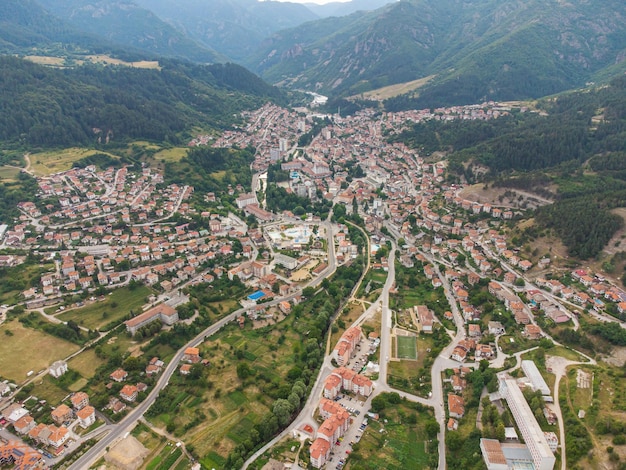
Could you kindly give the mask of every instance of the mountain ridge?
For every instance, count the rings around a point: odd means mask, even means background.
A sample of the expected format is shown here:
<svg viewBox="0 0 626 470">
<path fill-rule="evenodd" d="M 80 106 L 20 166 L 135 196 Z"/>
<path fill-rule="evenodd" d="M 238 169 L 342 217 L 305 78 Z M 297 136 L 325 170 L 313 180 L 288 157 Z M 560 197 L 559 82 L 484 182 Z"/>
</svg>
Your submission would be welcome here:
<svg viewBox="0 0 626 470">
<path fill-rule="evenodd" d="M 330 18 L 307 23 L 293 29 L 279 32 L 266 40 L 258 52 L 250 57 L 244 64 L 272 82 L 345 96 L 383 86 L 417 79 L 434 74 L 438 77 L 421 90 L 416 105 L 461 104 L 491 99 L 535 98 L 583 85 L 603 69 L 624 59 L 626 39 L 626 6 L 620 1 L 594 2 L 576 0 L 567 3 L 513 0 L 505 3 L 489 0 L 462 1 L 458 0 L 404 0 L 389 4 L 376 11 L 340 18 Z M 334 22 L 334 29 L 325 26 Z"/>
<path fill-rule="evenodd" d="M 161 19 L 153 12 L 140 6 L 131 0 L 37 0 L 41 5 L 52 14 L 66 22 L 78 30 L 88 34 L 100 36 L 111 42 L 126 46 L 160 56 L 182 58 L 196 62 L 205 63 L 226 62 L 226 57 L 204 45 L 199 44 L 189 37 Z"/>
</svg>

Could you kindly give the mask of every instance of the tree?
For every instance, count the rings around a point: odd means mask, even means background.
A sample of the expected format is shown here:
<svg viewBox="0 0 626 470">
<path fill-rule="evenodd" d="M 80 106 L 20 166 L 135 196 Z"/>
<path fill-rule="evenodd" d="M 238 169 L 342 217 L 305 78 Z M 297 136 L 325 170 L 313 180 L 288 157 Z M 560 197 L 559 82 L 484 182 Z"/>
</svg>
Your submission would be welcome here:
<svg viewBox="0 0 626 470">
<path fill-rule="evenodd" d="M 245 380 L 247 378 L 251 375 L 252 375 L 252 372 L 250 368 L 246 362 L 239 362 L 237 365 L 236 369 L 237 375 L 241 380 Z"/>
<path fill-rule="evenodd" d="M 440 430 L 440 426 L 434 418 L 430 418 L 426 424 L 425 429 L 427 436 L 431 439 L 437 438 L 436 437 Z"/>
<path fill-rule="evenodd" d="M 272 410 L 273 414 L 277 417 L 279 425 L 284 426 L 288 423 L 292 413 L 294 409 L 292 405 L 288 400 L 284 399 L 277 399 L 274 403 Z"/>
<path fill-rule="evenodd" d="M 371 402 L 371 408 L 373 412 L 378 413 L 382 412 L 385 408 L 387 404 L 387 402 L 384 396 L 380 395 L 374 397 Z"/>
<path fill-rule="evenodd" d="M 287 399 L 290 402 L 294 409 L 298 409 L 298 408 L 300 404 L 300 397 L 297 393 L 293 392 L 291 393 L 290 393 Z"/>
</svg>

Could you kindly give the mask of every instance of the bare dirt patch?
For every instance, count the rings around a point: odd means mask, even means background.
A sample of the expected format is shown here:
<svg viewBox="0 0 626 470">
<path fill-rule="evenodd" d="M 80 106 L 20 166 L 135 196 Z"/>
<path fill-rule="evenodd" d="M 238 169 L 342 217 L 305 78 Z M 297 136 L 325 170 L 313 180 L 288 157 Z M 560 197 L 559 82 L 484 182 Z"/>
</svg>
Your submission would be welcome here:
<svg viewBox="0 0 626 470">
<path fill-rule="evenodd" d="M 435 75 L 430 76 L 408 82 L 392 85 L 369 91 L 362 94 L 362 98 L 381 101 L 387 99 L 416 90 L 422 87 L 435 77 Z M 356 98 L 357 96 L 352 97 Z"/>
<path fill-rule="evenodd" d="M 590 388 L 591 382 L 591 374 L 581 369 L 577 369 L 577 374 L 576 379 L 577 383 L 577 387 L 582 389 L 586 389 Z"/>
<path fill-rule="evenodd" d="M 626 223 L 624 227 L 617 231 L 611 239 L 604 248 L 603 252 L 609 255 L 612 255 L 618 252 L 624 251 L 626 248 Z M 611 210 L 611 213 L 615 214 L 619 216 L 626 222 L 626 208 L 622 207 Z"/>
<path fill-rule="evenodd" d="M 468 186 L 459 192 L 459 196 L 464 199 L 484 204 L 487 203 L 497 207 L 511 209 L 533 209 L 553 202 L 545 198 L 529 192 L 516 189 L 495 187 L 481 184 L 476 184 Z"/>
<path fill-rule="evenodd" d="M 142 465 L 145 458 L 150 452 L 133 436 L 128 436 L 114 446 L 105 456 L 105 460 L 117 468 L 125 470 L 136 470 Z"/>
<path fill-rule="evenodd" d="M 602 357 L 602 361 L 614 366 L 619 367 L 623 367 L 626 363 L 626 347 L 615 347 L 607 357 Z"/>
</svg>

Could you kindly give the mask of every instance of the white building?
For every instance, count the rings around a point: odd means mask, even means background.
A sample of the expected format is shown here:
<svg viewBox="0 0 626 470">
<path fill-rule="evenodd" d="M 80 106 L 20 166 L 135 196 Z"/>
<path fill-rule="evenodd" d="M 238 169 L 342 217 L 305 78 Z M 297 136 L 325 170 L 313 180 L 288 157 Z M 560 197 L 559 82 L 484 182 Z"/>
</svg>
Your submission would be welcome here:
<svg viewBox="0 0 626 470">
<path fill-rule="evenodd" d="M 241 209 L 251 204 L 258 204 L 258 202 L 254 193 L 249 193 L 247 194 L 243 194 L 239 196 L 236 200 L 237 206 L 240 210 Z"/>
<path fill-rule="evenodd" d="M 553 470 L 556 460 L 543 432 L 539 425 L 515 380 L 503 374 L 499 376 L 499 390 L 502 397 L 505 398 L 518 427 L 532 457 L 532 460 L 535 470 Z"/>
<path fill-rule="evenodd" d="M 528 379 L 530 380 L 533 390 L 540 390 L 543 396 L 551 396 L 550 390 L 548 386 L 533 360 L 523 360 L 521 364 L 522 369 Z"/>
<path fill-rule="evenodd" d="M 78 417 L 80 426 L 84 428 L 88 428 L 90 426 L 94 423 L 96 419 L 95 414 L 95 408 L 91 404 L 77 411 L 76 416 Z"/>
<path fill-rule="evenodd" d="M 552 452 L 554 453 L 557 451 L 558 445 L 558 438 L 555 432 L 544 432 L 544 434 Z"/>
<path fill-rule="evenodd" d="M 65 361 L 59 360 L 60 361 L 56 361 L 49 367 L 49 372 L 53 377 L 58 378 L 62 376 L 63 374 L 67 372 L 68 368 L 67 364 Z"/>
<path fill-rule="evenodd" d="M 294 258 L 277 252 L 274 256 L 274 260 L 276 264 L 279 264 L 283 266 L 287 269 L 291 270 L 295 269 L 298 265 L 298 260 Z"/>
</svg>

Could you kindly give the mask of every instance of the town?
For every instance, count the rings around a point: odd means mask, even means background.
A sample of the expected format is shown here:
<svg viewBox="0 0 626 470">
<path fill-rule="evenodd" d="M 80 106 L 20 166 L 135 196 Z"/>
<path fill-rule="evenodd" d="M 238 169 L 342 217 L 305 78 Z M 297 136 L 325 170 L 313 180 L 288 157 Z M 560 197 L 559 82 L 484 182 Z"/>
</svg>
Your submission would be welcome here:
<svg viewBox="0 0 626 470">
<path fill-rule="evenodd" d="M 246 467 L 258 459 L 277 461 L 271 447 L 291 438 L 307 444 L 299 459 L 316 468 L 342 468 L 357 456 L 368 435 L 395 432 L 380 412 L 397 400 L 417 406 L 436 426 L 426 441 L 425 466 L 442 469 L 461 447 L 456 436 L 481 428 L 480 449 L 486 468 L 554 469 L 557 460 L 566 468 L 564 413 L 559 402 L 559 384 L 569 365 L 596 363 L 592 357 L 563 348 L 549 332 L 555 328 L 579 329 L 582 312 L 601 322 L 613 322 L 626 311 L 626 292 L 598 272 L 557 267 L 549 252 L 530 253 L 508 235 L 510 224 L 540 200 L 516 194 L 491 201 L 479 200 L 465 183 L 448 177 L 447 160 L 422 156 L 395 138 L 415 122 L 497 119 L 514 111 L 509 105 L 491 102 L 476 105 L 395 113 L 366 110 L 352 116 L 322 115 L 303 109 L 289 110 L 270 104 L 243 116 L 247 124 L 218 136 L 201 135 L 189 142 L 189 148 L 254 148 L 251 186 L 232 184 L 223 192 L 201 193 L 190 185 L 165 184 L 163 171 L 144 164 L 101 168 L 93 164 L 38 177 L 37 201 L 20 203 L 20 219 L 0 224 L 0 265 L 9 270 L 32 265 L 40 271 L 37 285 L 27 286 L 0 310 L 8 338 L 20 327 L 74 342 L 71 353 L 58 349 L 35 368 L 27 362 L 9 374 L 0 366 L 0 411 L 2 418 L 0 461 L 20 469 L 45 468 L 66 462 L 69 469 L 89 468 L 102 457 L 116 465 L 108 446 L 119 445 L 173 381 L 214 374 L 219 364 L 211 352 L 212 335 L 232 324 L 238 329 L 277 328 L 318 291 L 329 289 L 338 270 L 353 267 L 360 256 L 367 259 L 358 282 L 344 306 L 349 322 L 339 316 L 305 398 L 279 435 L 248 458 Z M 181 346 L 166 348 L 156 340 L 163 332 L 190 331 L 197 326 Z M 36 394 L 48 378 L 63 392 L 55 403 Z M 95 378 L 89 362 L 114 349 L 116 355 Z M 188 447 L 176 458 L 200 466 Z M 284 207 L 279 198 L 295 196 L 298 206 Z M 204 314 L 198 306 L 203 296 L 213 295 Z M 326 207 L 324 217 L 311 207 Z M 211 417 L 205 417 L 201 426 L 211 426 Z"/>
</svg>

